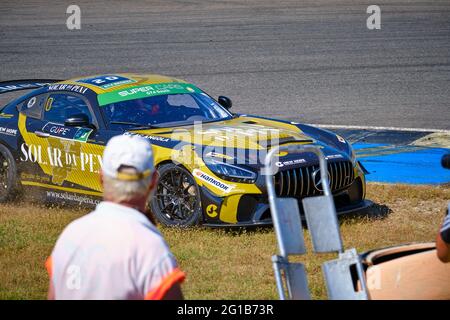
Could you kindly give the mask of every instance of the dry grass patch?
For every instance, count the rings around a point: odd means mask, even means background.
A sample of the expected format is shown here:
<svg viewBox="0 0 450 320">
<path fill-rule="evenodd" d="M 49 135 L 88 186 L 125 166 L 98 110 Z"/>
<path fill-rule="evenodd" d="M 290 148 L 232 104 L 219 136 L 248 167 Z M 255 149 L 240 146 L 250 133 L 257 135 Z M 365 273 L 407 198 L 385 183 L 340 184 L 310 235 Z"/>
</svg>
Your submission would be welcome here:
<svg viewBox="0 0 450 320">
<path fill-rule="evenodd" d="M 182 286 L 187 299 L 276 299 L 277 297 L 270 257 L 276 252 L 275 236 L 271 228 L 264 229 L 231 231 L 201 228 L 182 230 L 162 228 L 162 231 L 182 267 L 187 273 L 187 282 Z M 86 213 L 86 210 L 55 209 L 28 204 L 17 203 L 0 206 L 0 299 L 45 299 L 48 279 L 43 265 L 61 231 L 72 220 Z M 443 212 L 450 198 L 450 187 L 407 186 L 397 185 L 369 184 L 367 198 L 373 200 L 377 205 L 365 215 L 341 218 L 341 227 L 345 248 L 355 247 L 361 252 L 371 249 L 403 243 L 421 241 L 433 241 L 443 217 Z M 304 262 L 308 272 L 310 287 L 314 298 L 326 298 L 320 265 L 323 261 L 333 258 L 333 255 L 312 255 L 308 231 L 305 231 L 309 254 L 296 260 Z"/>
</svg>

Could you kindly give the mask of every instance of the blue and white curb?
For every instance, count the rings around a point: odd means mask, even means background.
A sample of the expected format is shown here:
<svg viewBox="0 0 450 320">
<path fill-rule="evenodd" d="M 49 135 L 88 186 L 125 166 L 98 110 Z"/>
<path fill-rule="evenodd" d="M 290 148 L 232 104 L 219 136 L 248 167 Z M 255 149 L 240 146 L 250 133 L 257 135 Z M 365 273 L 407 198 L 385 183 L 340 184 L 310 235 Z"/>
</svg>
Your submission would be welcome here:
<svg viewBox="0 0 450 320">
<path fill-rule="evenodd" d="M 450 153 L 450 130 L 416 129 L 402 128 L 398 129 L 377 127 L 351 127 L 319 125 L 335 132 L 344 137 L 353 145 L 358 159 L 369 172 L 366 176 L 367 181 L 372 182 L 416 184 L 437 185 L 450 184 L 450 170 L 442 168 L 441 159 L 444 154 Z"/>
</svg>

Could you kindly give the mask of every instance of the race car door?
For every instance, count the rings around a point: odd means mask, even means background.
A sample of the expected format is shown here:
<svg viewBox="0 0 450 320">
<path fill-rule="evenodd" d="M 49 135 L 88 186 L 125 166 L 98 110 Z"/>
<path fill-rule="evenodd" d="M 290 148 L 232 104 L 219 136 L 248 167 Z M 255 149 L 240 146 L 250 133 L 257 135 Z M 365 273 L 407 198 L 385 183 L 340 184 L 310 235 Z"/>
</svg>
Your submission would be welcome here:
<svg viewBox="0 0 450 320">
<path fill-rule="evenodd" d="M 25 143 L 21 146 L 21 161 L 37 163 L 41 170 L 34 176 L 34 180 L 22 179 L 22 185 L 31 185 L 59 191 L 74 192 L 94 196 L 100 196 L 101 187 L 98 175 L 101 168 L 101 158 L 105 143 L 99 138 L 100 134 L 98 122 L 87 99 L 79 94 L 58 92 L 49 94 L 43 104 L 39 119 L 29 118 L 22 120 L 22 134 Z M 55 197 L 60 195 L 54 193 Z"/>
</svg>

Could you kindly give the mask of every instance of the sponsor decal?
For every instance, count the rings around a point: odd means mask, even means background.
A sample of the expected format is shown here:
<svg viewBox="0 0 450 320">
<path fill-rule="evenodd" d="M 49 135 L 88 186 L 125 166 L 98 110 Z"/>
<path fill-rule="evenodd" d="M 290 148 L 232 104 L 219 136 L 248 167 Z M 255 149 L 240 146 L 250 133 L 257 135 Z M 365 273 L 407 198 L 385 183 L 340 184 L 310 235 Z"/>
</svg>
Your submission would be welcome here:
<svg viewBox="0 0 450 320">
<path fill-rule="evenodd" d="M 129 95 L 141 94 L 142 93 L 148 96 L 151 96 L 164 94 L 168 94 L 172 91 L 181 90 L 191 92 L 196 92 L 192 88 L 176 83 L 163 83 L 159 84 L 148 85 L 118 92 L 118 96 L 125 97 Z"/>
<path fill-rule="evenodd" d="M 0 134 L 2 134 L 12 136 L 17 136 L 17 134 L 18 130 L 16 129 L 8 128 L 4 127 L 0 127 Z"/>
<path fill-rule="evenodd" d="M 119 90 L 98 95 L 98 101 L 100 106 L 101 106 L 122 101 L 145 98 L 153 96 L 173 94 L 180 94 L 201 93 L 202 91 L 194 86 L 190 84 L 182 83 L 158 83 L 160 84 L 155 84 L 139 86 L 124 90 Z"/>
<path fill-rule="evenodd" d="M 248 138 L 259 138 L 258 141 L 267 140 L 270 138 L 278 138 L 282 132 L 276 128 L 267 127 L 263 125 L 247 124 L 249 125 L 232 127 L 228 126 L 220 126 L 205 128 L 207 129 L 196 128 L 195 133 L 199 135 L 208 135 L 213 136 L 217 140 L 227 141 L 235 138 L 239 138 L 243 139 Z"/>
<path fill-rule="evenodd" d="M 37 182 L 47 183 L 51 182 L 50 176 L 44 175 L 35 174 L 31 173 L 22 172 L 20 176 L 21 178 L 21 180 L 25 180 Z"/>
<path fill-rule="evenodd" d="M 304 159 L 294 159 L 296 160 L 292 160 L 281 162 L 277 162 L 274 164 L 278 167 L 291 166 L 293 165 L 305 163 L 307 161 Z"/>
<path fill-rule="evenodd" d="M 41 165 L 50 165 L 53 169 L 62 168 L 66 172 L 59 172 L 65 175 L 74 168 L 77 168 L 83 172 L 100 173 L 97 168 L 101 168 L 102 164 L 102 156 L 97 154 L 78 152 L 73 152 L 68 145 L 66 149 L 57 148 L 50 146 L 44 149 L 41 145 L 30 144 L 30 145 L 23 143 L 20 149 L 21 155 L 19 159 L 23 162 L 28 162 L 37 163 Z"/>
<path fill-rule="evenodd" d="M 49 91 L 69 91 L 78 93 L 83 94 L 88 90 L 88 88 L 80 85 L 68 84 L 57 84 L 55 85 L 50 85 L 48 88 Z"/>
<path fill-rule="evenodd" d="M 63 127 L 62 126 L 54 125 L 49 129 L 50 133 L 52 133 L 57 136 L 66 136 L 66 134 L 72 129 Z"/>
<path fill-rule="evenodd" d="M 101 200 L 93 199 L 88 197 L 80 196 L 76 194 L 66 192 L 62 192 L 48 191 L 46 193 L 47 198 L 49 198 L 59 200 L 65 200 L 69 201 L 78 202 L 80 205 L 83 204 L 97 205 L 100 201 Z"/>
<path fill-rule="evenodd" d="M 139 136 L 143 138 L 147 139 L 151 141 L 169 142 L 170 140 L 170 138 L 168 138 L 157 136 L 147 135 L 131 132 L 126 132 L 123 135 L 135 136 Z"/>
<path fill-rule="evenodd" d="M 69 140 L 73 140 L 81 142 L 87 142 L 89 136 L 94 129 L 86 128 L 67 127 L 59 124 L 48 122 L 42 129 L 43 131 L 50 134 L 53 137 L 57 137 L 61 139 Z"/>
<path fill-rule="evenodd" d="M 207 183 L 214 186 L 219 189 L 225 192 L 228 192 L 232 190 L 233 186 L 228 185 L 207 174 L 200 170 L 196 169 L 195 168 L 193 172 L 194 176 Z"/>
<path fill-rule="evenodd" d="M 325 158 L 326 160 L 335 159 L 343 158 L 344 157 L 340 154 L 335 154 L 333 155 L 329 155 L 325 156 Z"/>
<path fill-rule="evenodd" d="M 72 139 L 78 129 L 73 127 L 65 127 L 65 126 L 54 123 L 48 122 L 50 123 L 46 123 L 42 129 L 44 132 L 48 133 L 52 136 L 67 139 Z"/>
<path fill-rule="evenodd" d="M 93 129 L 84 128 L 80 128 L 75 134 L 73 138 L 74 140 L 82 142 L 87 142 L 88 139 L 90 134 L 92 133 Z"/>
<path fill-rule="evenodd" d="M 206 212 L 209 217 L 213 218 L 217 217 L 218 213 L 217 212 L 218 207 L 214 204 L 211 204 L 207 206 L 206 211 Z"/>
<path fill-rule="evenodd" d="M 275 165 L 278 167 L 292 166 L 294 165 L 306 163 L 306 160 L 304 159 L 294 159 L 296 160 L 292 160 L 280 162 L 276 162 Z M 344 157 L 340 154 L 333 154 L 335 155 L 331 155 L 325 156 L 325 158 L 326 160 L 343 158 Z"/>
<path fill-rule="evenodd" d="M 76 81 L 79 82 L 96 86 L 103 89 L 108 89 L 117 86 L 119 86 L 136 82 L 136 80 L 130 79 L 125 77 L 114 75 L 106 75 L 104 76 L 89 78 Z"/>
<path fill-rule="evenodd" d="M 38 87 L 42 87 L 48 84 L 49 83 L 36 82 L 34 83 L 29 83 L 12 85 L 4 86 L 0 86 L 0 93 L 4 93 L 5 92 L 18 90 L 25 89 L 34 89 Z"/>
</svg>

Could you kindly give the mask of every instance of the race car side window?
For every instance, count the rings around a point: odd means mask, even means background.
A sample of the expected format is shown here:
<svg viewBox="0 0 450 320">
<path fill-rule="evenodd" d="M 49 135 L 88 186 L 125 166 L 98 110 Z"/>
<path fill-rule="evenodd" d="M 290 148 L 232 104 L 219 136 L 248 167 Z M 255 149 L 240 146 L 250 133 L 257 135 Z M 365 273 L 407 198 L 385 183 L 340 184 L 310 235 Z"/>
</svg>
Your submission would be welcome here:
<svg viewBox="0 0 450 320">
<path fill-rule="evenodd" d="M 31 97 L 18 106 L 20 112 L 31 118 L 40 119 L 45 101 L 46 101 L 47 94 L 42 94 L 40 95 Z"/>
<path fill-rule="evenodd" d="M 72 95 L 70 94 L 57 93 L 53 94 L 50 94 L 46 100 L 45 104 L 43 109 L 44 109 L 42 120 L 54 123 L 63 124 L 68 117 L 78 114 L 84 114 L 88 116 L 90 123 L 96 125 L 97 123 L 85 99 L 80 96 Z"/>
</svg>

